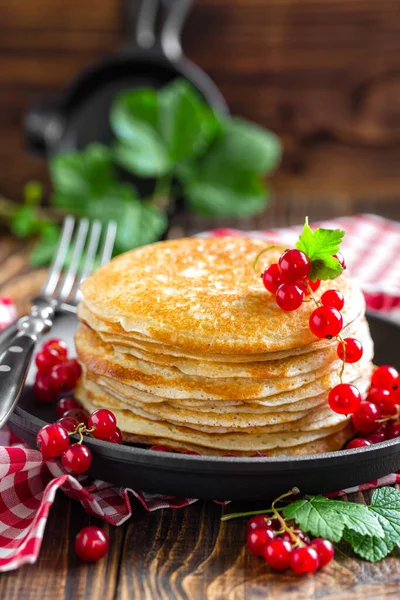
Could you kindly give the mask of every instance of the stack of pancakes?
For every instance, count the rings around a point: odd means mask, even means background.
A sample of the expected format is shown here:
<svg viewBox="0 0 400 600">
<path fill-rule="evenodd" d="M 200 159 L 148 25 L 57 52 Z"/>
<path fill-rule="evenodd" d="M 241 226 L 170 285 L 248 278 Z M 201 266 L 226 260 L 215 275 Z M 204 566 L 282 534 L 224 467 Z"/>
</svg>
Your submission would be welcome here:
<svg viewBox="0 0 400 600">
<path fill-rule="evenodd" d="M 148 444 L 162 444 L 178 450 L 190 450 L 205 454 L 256 455 L 292 455 L 337 450 L 352 434 L 349 417 L 333 413 L 327 404 L 328 390 L 340 382 L 341 363 L 336 354 L 337 341 L 319 340 L 309 330 L 309 316 L 316 305 L 306 301 L 296 312 L 284 312 L 276 305 L 274 296 L 265 290 L 258 273 L 278 259 L 282 249 L 272 249 L 262 256 L 256 273 L 253 268 L 254 258 L 266 244 L 260 239 L 226 238 L 191 238 L 153 244 L 120 256 L 93 274 L 82 286 L 83 299 L 77 311 L 81 322 L 76 335 L 76 347 L 83 374 L 76 391 L 77 397 L 88 410 L 100 407 L 112 409 L 126 441 Z M 323 282 L 316 296 L 331 288 L 341 291 L 345 299 L 343 337 L 356 337 L 363 343 L 364 353 L 360 363 L 345 366 L 344 381 L 355 384 L 364 397 L 371 377 L 373 347 L 365 317 L 365 304 L 361 293 L 345 271 L 336 281 Z"/>
</svg>

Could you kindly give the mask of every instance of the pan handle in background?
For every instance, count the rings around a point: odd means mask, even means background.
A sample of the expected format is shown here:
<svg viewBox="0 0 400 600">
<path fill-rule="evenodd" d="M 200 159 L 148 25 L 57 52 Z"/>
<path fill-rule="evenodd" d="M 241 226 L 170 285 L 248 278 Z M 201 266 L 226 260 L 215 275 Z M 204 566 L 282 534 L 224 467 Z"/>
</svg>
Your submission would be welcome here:
<svg viewBox="0 0 400 600">
<path fill-rule="evenodd" d="M 59 100 L 56 95 L 52 97 L 42 97 L 30 107 L 24 118 L 24 126 L 26 133 L 26 137 L 29 149 L 35 153 L 44 156 L 48 153 L 48 149 L 56 146 L 62 135 L 64 129 L 65 123 Z"/>
<path fill-rule="evenodd" d="M 181 34 L 184 23 L 193 0 L 125 0 L 125 6 L 126 20 L 130 29 L 129 35 L 137 47 L 143 50 L 149 50 L 157 46 L 171 62 L 177 61 L 182 55 Z M 156 26 L 161 21 L 160 27 Z"/>
</svg>

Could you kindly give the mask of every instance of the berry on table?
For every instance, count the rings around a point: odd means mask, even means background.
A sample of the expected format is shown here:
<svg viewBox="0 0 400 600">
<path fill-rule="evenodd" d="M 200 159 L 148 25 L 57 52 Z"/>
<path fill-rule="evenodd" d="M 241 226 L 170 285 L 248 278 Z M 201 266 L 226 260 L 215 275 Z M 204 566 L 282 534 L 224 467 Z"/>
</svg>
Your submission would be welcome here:
<svg viewBox="0 0 400 600">
<path fill-rule="evenodd" d="M 64 413 L 63 417 L 70 417 L 78 421 L 78 423 L 83 423 L 87 426 L 89 416 L 87 412 L 81 408 L 75 408 L 71 409 L 70 409 Z"/>
<path fill-rule="evenodd" d="M 75 474 L 81 474 L 85 472 L 90 468 L 92 461 L 92 457 L 90 449 L 86 446 L 80 443 L 76 443 L 69 446 L 63 453 L 61 457 L 61 462 L 64 468 L 68 471 Z"/>
<path fill-rule="evenodd" d="M 65 359 L 67 357 L 68 351 L 66 343 L 60 339 L 53 338 L 48 340 L 43 344 L 42 349 L 43 351 L 52 353 L 57 354 Z"/>
<path fill-rule="evenodd" d="M 263 555 L 265 560 L 269 566 L 276 570 L 283 570 L 287 569 L 290 565 L 292 549 L 290 543 L 284 540 L 276 538 L 269 543 L 265 546 Z"/>
<path fill-rule="evenodd" d="M 339 334 L 343 326 L 343 320 L 342 316 L 338 310 L 334 308 L 325 306 L 322 306 L 315 309 L 311 314 L 309 321 L 310 331 L 317 337 L 331 339 Z"/>
<path fill-rule="evenodd" d="M 344 338 L 343 343 L 339 341 L 337 348 L 337 354 L 340 359 L 345 362 L 352 364 L 359 361 L 363 354 L 363 349 L 362 345 L 360 341 L 354 338 Z"/>
<path fill-rule="evenodd" d="M 299 285 L 292 283 L 282 283 L 278 288 L 276 292 L 276 303 L 282 310 L 287 311 L 293 311 L 299 308 L 303 302 L 304 298 L 304 289 Z"/>
<path fill-rule="evenodd" d="M 334 547 L 331 541 L 321 538 L 316 538 L 311 542 L 310 547 L 316 550 L 318 556 L 319 568 L 323 567 L 327 564 L 333 559 L 334 555 Z"/>
<path fill-rule="evenodd" d="M 253 554 L 257 556 L 263 556 L 265 546 L 272 540 L 274 539 L 274 531 L 270 528 L 257 528 L 249 531 L 246 538 L 246 544 L 249 551 Z"/>
<path fill-rule="evenodd" d="M 369 392 L 367 397 L 367 401 L 375 404 L 378 408 L 382 417 L 394 416 L 397 412 L 397 408 L 393 400 L 392 393 L 388 390 L 384 389 L 372 388 Z"/>
<path fill-rule="evenodd" d="M 275 294 L 277 289 L 283 282 L 282 274 L 279 268 L 278 264 L 274 263 L 267 268 L 263 273 L 262 277 L 264 286 L 267 290 L 273 294 Z"/>
<path fill-rule="evenodd" d="M 314 573 L 318 569 L 319 565 L 318 555 L 316 550 L 312 547 L 300 547 L 294 549 L 291 554 L 290 566 L 293 572 L 297 574 Z"/>
<path fill-rule="evenodd" d="M 305 277 L 309 274 L 311 266 L 311 261 L 305 253 L 296 249 L 289 249 L 284 252 L 279 259 L 278 264 L 284 281 L 290 283 L 295 282 Z"/>
<path fill-rule="evenodd" d="M 345 301 L 343 295 L 337 290 L 332 289 L 324 292 L 320 298 L 322 305 L 334 308 L 340 311 L 343 309 Z"/>
<path fill-rule="evenodd" d="M 339 414 L 349 415 L 353 413 L 359 409 L 361 402 L 361 395 L 358 389 L 353 384 L 341 383 L 332 388 L 329 393 L 328 402 L 331 410 Z"/>
<path fill-rule="evenodd" d="M 54 353 L 47 352 L 42 350 L 42 351 L 38 352 L 35 358 L 35 362 L 38 369 L 39 373 L 44 374 L 50 374 L 53 368 L 57 364 L 59 364 L 64 361 L 64 358 L 60 358 L 60 356 Z"/>
<path fill-rule="evenodd" d="M 69 438 L 68 433 L 59 423 L 51 423 L 41 428 L 38 433 L 36 440 L 37 446 L 45 459 L 55 458 L 60 456 L 69 446 Z"/>
<path fill-rule="evenodd" d="M 362 438 L 355 438 L 346 444 L 346 449 L 353 449 L 367 446 L 371 445 L 371 442 L 366 439 Z"/>
<path fill-rule="evenodd" d="M 53 382 L 50 377 L 50 376 L 38 373 L 36 377 L 35 382 L 33 388 L 33 392 L 36 399 L 40 402 L 46 404 L 55 402 L 57 398 L 57 392 L 54 388 Z"/>
<path fill-rule="evenodd" d="M 69 397 L 62 398 L 57 402 L 56 409 L 56 416 L 59 418 L 63 416 L 68 411 L 72 409 L 81 409 L 81 404 L 72 396 L 67 396 Z"/>
<path fill-rule="evenodd" d="M 109 438 L 113 435 L 116 429 L 116 418 L 114 414 L 109 410 L 105 409 L 98 409 L 91 413 L 88 420 L 88 429 L 94 428 L 94 431 L 92 432 L 93 436 L 99 439 L 107 440 Z"/>
<path fill-rule="evenodd" d="M 116 428 L 114 432 L 109 438 L 105 439 L 105 441 L 107 441 L 111 443 L 122 444 L 123 442 L 123 438 L 121 430 L 117 427 Z M 196 455 L 200 455 L 200 453 L 194 451 L 188 450 L 186 450 L 182 453 L 187 454 Z"/>
<path fill-rule="evenodd" d="M 55 422 L 59 424 L 70 433 L 74 432 L 79 423 L 75 418 L 63 416 Z"/>
<path fill-rule="evenodd" d="M 247 523 L 247 531 L 250 531 L 261 528 L 272 528 L 271 522 L 270 518 L 266 515 L 256 515 L 249 519 Z"/>
<path fill-rule="evenodd" d="M 396 438 L 400 436 L 400 420 L 393 421 L 395 422 L 390 423 L 387 430 L 386 439 L 392 439 Z"/>
<path fill-rule="evenodd" d="M 55 388 L 62 392 L 66 392 L 72 390 L 75 386 L 80 375 L 77 372 L 77 361 L 73 360 L 69 360 L 62 363 L 55 365 L 50 373 L 50 377 L 52 381 Z"/>
<path fill-rule="evenodd" d="M 75 541 L 75 550 L 78 556 L 83 560 L 90 562 L 96 561 L 104 557 L 108 551 L 109 543 L 108 537 L 99 527 L 89 526 L 82 529 L 77 535 Z"/>
<path fill-rule="evenodd" d="M 375 431 L 379 429 L 380 425 L 379 421 L 381 417 L 381 414 L 378 407 L 374 403 L 370 402 L 363 402 L 355 412 L 352 416 L 353 426 L 359 431 L 365 433 L 370 433 Z"/>
<path fill-rule="evenodd" d="M 399 374 L 395 368 L 387 365 L 382 365 L 377 368 L 373 373 L 371 381 L 373 387 L 384 389 L 391 389 L 394 384 L 399 376 Z"/>
</svg>

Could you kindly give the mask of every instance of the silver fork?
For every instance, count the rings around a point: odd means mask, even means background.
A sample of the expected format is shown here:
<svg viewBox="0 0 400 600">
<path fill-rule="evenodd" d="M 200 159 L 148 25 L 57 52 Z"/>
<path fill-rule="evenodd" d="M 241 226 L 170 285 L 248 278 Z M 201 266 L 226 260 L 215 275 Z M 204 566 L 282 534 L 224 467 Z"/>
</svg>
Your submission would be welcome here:
<svg viewBox="0 0 400 600">
<path fill-rule="evenodd" d="M 54 257 L 48 276 L 39 296 L 35 298 L 29 315 L 20 319 L 9 328 L 0 356 L 0 428 L 6 423 L 20 397 L 32 357 L 35 345 L 41 335 L 51 329 L 56 311 L 61 310 L 75 311 L 80 295 L 80 284 L 89 276 L 98 258 L 101 266 L 111 259 L 116 233 L 116 224 L 112 221 L 105 227 L 104 240 L 101 245 L 102 224 L 97 220 L 90 223 L 88 219 L 81 219 L 76 225 L 74 217 L 68 216 L 64 221 L 57 251 Z M 63 274 L 63 269 L 67 256 L 71 250 L 71 258 L 67 270 Z M 80 271 L 82 260 L 84 265 Z"/>
</svg>

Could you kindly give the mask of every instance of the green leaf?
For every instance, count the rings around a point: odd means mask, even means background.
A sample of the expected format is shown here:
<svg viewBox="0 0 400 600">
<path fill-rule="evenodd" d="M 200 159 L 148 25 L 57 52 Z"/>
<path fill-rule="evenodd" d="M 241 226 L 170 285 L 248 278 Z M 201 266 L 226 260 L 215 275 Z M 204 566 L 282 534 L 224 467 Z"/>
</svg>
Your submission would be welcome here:
<svg viewBox="0 0 400 600">
<path fill-rule="evenodd" d="M 37 217 L 35 206 L 23 205 L 16 210 L 10 224 L 11 231 L 16 237 L 25 238 L 38 233 L 40 229 L 40 222 Z"/>
<path fill-rule="evenodd" d="M 113 148 L 113 155 L 116 162 L 129 171 L 144 177 L 154 177 L 163 175 L 171 171 L 172 167 L 167 148 L 158 131 L 159 107 L 157 92 L 152 89 L 138 89 L 138 90 L 122 92 L 117 98 L 112 107 L 110 117 L 111 126 L 118 141 Z"/>
<path fill-rule="evenodd" d="M 33 180 L 26 183 L 24 187 L 24 194 L 25 204 L 30 205 L 37 205 L 41 202 L 43 194 L 43 187 L 41 183 Z"/>
<path fill-rule="evenodd" d="M 309 500 L 300 500 L 292 503 L 283 509 L 282 513 L 286 519 L 294 519 L 304 532 L 308 532 L 317 537 L 322 537 L 336 542 L 340 540 L 343 534 L 345 522 L 342 514 L 335 511 L 332 505 L 332 501 L 320 496 L 311 496 Z"/>
<path fill-rule="evenodd" d="M 391 541 L 384 538 L 369 536 L 363 536 L 353 531 L 346 530 L 344 533 L 344 539 L 351 544 L 354 551 L 356 553 L 366 560 L 372 562 L 376 562 L 386 557 L 393 549 L 394 545 Z"/>
<path fill-rule="evenodd" d="M 328 499 L 320 496 L 311 496 L 309 500 L 300 500 L 291 504 L 282 511 L 286 518 L 295 520 L 303 531 L 309 532 L 318 537 L 324 537 L 334 541 L 339 541 L 343 534 L 345 528 L 363 535 L 369 534 L 369 536 L 384 537 L 384 532 L 378 520 L 368 509 L 365 505 Z"/>
<path fill-rule="evenodd" d="M 339 251 L 340 244 L 346 232 L 337 229 L 333 230 L 319 228 L 314 231 L 308 226 L 308 219 L 306 219 L 305 225 L 297 243 L 296 248 L 304 252 L 309 258 L 312 264 L 309 276 L 312 281 L 319 279 L 324 280 L 333 279 L 342 273 L 342 267 L 337 259 L 332 256 Z"/>
<path fill-rule="evenodd" d="M 399 492 L 393 488 L 387 487 L 376 490 L 373 494 L 369 508 L 369 510 L 378 520 L 382 527 L 386 538 L 395 544 L 400 547 L 400 492 Z"/>
<path fill-rule="evenodd" d="M 177 79 L 158 92 L 159 106 L 159 129 L 167 147 L 170 158 L 174 163 L 197 155 L 203 151 L 210 134 L 210 113 L 204 111 L 204 103 L 189 83 L 181 79 Z"/>
<path fill-rule="evenodd" d="M 279 140 L 275 134 L 256 125 L 247 121 L 238 118 L 234 118 L 226 122 L 225 133 L 218 142 L 218 151 L 224 155 L 226 163 L 230 164 L 231 168 L 238 168 L 260 174 L 265 174 L 276 168 L 279 163 L 281 156 L 281 146 Z"/>
<path fill-rule="evenodd" d="M 38 267 L 46 265 L 50 263 L 58 246 L 60 232 L 57 226 L 51 223 L 48 223 L 43 226 L 41 236 L 38 242 L 34 248 L 30 258 L 33 266 Z"/>
</svg>

